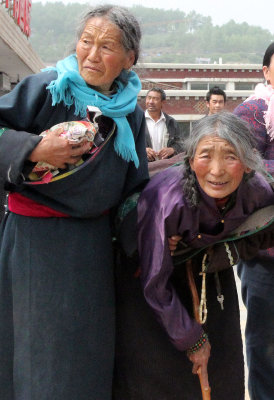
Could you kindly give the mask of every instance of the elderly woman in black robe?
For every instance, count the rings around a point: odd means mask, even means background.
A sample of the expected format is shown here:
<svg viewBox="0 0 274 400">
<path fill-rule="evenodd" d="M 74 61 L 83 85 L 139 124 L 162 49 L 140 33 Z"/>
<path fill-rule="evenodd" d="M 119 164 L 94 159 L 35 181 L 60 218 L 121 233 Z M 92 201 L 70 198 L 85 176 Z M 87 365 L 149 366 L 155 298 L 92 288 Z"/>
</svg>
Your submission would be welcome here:
<svg viewBox="0 0 274 400">
<path fill-rule="evenodd" d="M 100 6 L 88 11 L 79 28 L 76 53 L 58 62 L 56 67 L 28 77 L 18 84 L 12 92 L 0 98 L 0 183 L 9 191 L 8 212 L 1 226 L 0 247 L 0 400 L 70 400 L 110 400 L 113 368 L 115 303 L 114 296 L 111 214 L 123 197 L 133 192 L 147 180 L 147 171 L 143 112 L 136 104 L 141 85 L 137 75 L 129 69 L 138 59 L 141 33 L 136 19 L 124 8 L 113 6 Z M 56 124 L 87 119 L 87 105 L 89 109 L 90 123 L 98 128 L 92 145 L 85 140 L 76 144 L 62 137 L 62 130 L 49 130 Z M 55 174 L 48 180 L 30 178 L 36 165 L 42 162 L 55 166 Z"/>
<path fill-rule="evenodd" d="M 185 145 L 186 153 L 184 163 L 176 165 L 154 175 L 141 194 L 138 203 L 138 239 L 139 265 L 133 257 L 127 259 L 121 251 L 122 262 L 117 270 L 117 332 L 117 344 L 114 389 L 115 399 L 148 400 L 192 400 L 201 399 L 201 388 L 196 374 L 200 369 L 203 388 L 211 387 L 212 400 L 244 400 L 244 366 L 237 293 L 232 266 L 241 258 L 248 259 L 254 257 L 261 248 L 271 247 L 274 242 L 274 191 L 268 180 L 260 155 L 256 150 L 252 135 L 247 124 L 230 113 L 218 113 L 203 119 L 197 123 Z M 179 234 L 181 239 L 172 258 L 170 248 Z M 120 227 L 126 231 L 126 217 Z M 130 254 L 131 246 L 124 246 L 125 250 Z M 269 215 L 261 215 L 262 210 Z"/>
</svg>

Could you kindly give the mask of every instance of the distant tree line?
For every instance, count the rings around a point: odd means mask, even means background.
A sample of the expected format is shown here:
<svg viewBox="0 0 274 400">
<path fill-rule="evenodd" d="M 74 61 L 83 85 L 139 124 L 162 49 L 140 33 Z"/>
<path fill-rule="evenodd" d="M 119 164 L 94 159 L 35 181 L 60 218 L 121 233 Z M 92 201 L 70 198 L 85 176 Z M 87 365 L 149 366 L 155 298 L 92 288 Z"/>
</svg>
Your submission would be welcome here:
<svg viewBox="0 0 274 400">
<path fill-rule="evenodd" d="M 213 63 L 221 57 L 224 63 L 261 63 L 265 49 L 270 42 L 274 41 L 274 37 L 269 30 L 256 26 L 252 26 L 246 23 L 236 23 L 233 19 L 221 26 L 213 25 L 210 17 L 205 17 L 193 11 L 188 14 L 179 10 L 165 10 L 140 6 L 135 6 L 130 9 L 139 21 L 143 32 L 141 62 L 150 62 L 195 63 L 200 58 L 206 59 Z M 59 59 L 70 53 L 74 49 L 76 41 L 75 36 L 77 24 L 80 18 L 88 9 L 88 4 L 72 3 L 66 5 L 61 2 L 43 4 L 39 2 L 32 3 L 31 20 L 31 33 L 30 42 L 45 63 L 54 63 Z"/>
</svg>

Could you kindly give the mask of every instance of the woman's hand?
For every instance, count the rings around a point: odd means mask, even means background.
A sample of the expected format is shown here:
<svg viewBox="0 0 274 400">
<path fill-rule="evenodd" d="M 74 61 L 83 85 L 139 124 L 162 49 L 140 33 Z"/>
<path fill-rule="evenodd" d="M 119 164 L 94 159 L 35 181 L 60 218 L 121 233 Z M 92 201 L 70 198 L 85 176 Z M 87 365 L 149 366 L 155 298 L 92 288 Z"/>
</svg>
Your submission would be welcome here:
<svg viewBox="0 0 274 400">
<path fill-rule="evenodd" d="M 182 237 L 178 235 L 173 235 L 175 236 L 172 236 L 168 238 L 169 248 L 171 252 L 171 255 L 173 255 L 175 250 L 176 250 L 178 242 L 182 239 Z"/>
<path fill-rule="evenodd" d="M 197 374 L 198 369 L 200 368 L 200 370 L 201 382 L 205 389 L 210 387 L 209 386 L 208 377 L 207 367 L 211 349 L 210 343 L 207 341 L 201 348 L 201 349 L 194 353 L 190 354 L 188 352 L 188 357 L 193 364 L 192 372 L 193 374 Z"/>
<path fill-rule="evenodd" d="M 86 141 L 86 140 L 78 144 L 74 144 L 70 143 L 67 139 L 60 137 L 60 133 L 62 133 L 62 128 L 49 132 L 38 144 L 29 156 L 29 160 L 33 162 L 40 162 L 38 161 L 46 162 L 58 168 L 65 168 L 67 164 L 75 164 L 81 159 L 82 155 L 90 150 L 90 143 Z"/>
</svg>

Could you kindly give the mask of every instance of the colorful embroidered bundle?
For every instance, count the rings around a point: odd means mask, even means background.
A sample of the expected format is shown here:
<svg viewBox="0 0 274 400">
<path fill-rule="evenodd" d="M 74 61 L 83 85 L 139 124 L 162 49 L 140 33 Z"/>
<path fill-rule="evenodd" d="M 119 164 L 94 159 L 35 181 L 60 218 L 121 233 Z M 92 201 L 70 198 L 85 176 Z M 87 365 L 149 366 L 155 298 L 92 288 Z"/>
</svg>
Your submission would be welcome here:
<svg viewBox="0 0 274 400">
<path fill-rule="evenodd" d="M 95 125 L 90 122 L 86 121 L 72 121 L 60 123 L 41 133 L 41 136 L 45 137 L 49 132 L 56 131 L 60 130 L 60 137 L 67 139 L 70 143 L 74 144 L 78 144 L 85 140 L 89 141 L 91 149 L 93 145 L 94 138 L 97 132 Z M 32 171 L 29 175 L 29 179 L 32 181 L 41 180 L 45 183 L 49 182 L 52 178 L 54 176 L 60 172 L 57 167 L 45 162 L 38 162 L 35 166 Z M 76 165 L 70 165 L 69 168 L 74 168 L 84 161 L 80 160 Z"/>
</svg>

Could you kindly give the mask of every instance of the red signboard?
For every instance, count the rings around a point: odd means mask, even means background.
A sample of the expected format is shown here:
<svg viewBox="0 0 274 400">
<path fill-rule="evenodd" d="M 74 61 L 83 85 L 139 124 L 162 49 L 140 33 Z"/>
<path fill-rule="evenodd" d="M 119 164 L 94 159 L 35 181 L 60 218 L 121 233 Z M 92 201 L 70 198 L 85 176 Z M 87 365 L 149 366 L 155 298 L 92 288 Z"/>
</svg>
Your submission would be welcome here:
<svg viewBox="0 0 274 400">
<path fill-rule="evenodd" d="M 28 37 L 30 36 L 30 16 L 31 4 L 31 0 L 6 0 L 4 1 L 2 0 L 2 3 L 5 3 L 6 8 L 9 9 L 11 15 L 24 34 Z"/>
</svg>

